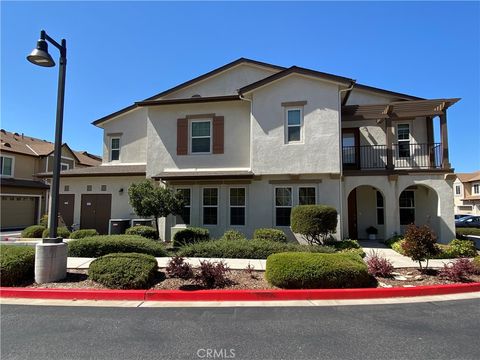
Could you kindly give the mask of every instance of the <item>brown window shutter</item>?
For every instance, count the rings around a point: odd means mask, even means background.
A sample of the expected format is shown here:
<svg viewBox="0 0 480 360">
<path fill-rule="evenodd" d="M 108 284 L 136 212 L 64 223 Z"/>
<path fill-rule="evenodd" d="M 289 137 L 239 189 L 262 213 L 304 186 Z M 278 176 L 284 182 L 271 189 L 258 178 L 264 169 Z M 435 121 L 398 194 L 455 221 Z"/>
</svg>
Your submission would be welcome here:
<svg viewBox="0 0 480 360">
<path fill-rule="evenodd" d="M 223 154 L 224 152 L 224 117 L 222 116 L 215 116 L 213 119 L 213 151 L 212 149 L 213 154 Z"/>
<path fill-rule="evenodd" d="M 186 118 L 181 118 L 183 119 L 177 119 L 177 155 L 187 155 L 188 153 L 188 122 Z"/>
</svg>

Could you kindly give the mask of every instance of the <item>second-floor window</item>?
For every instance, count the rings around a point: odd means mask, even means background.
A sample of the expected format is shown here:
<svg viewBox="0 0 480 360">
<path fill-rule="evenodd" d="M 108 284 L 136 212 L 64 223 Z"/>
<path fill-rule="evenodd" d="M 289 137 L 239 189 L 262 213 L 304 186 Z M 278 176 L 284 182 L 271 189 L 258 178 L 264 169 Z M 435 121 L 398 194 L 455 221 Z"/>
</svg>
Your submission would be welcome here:
<svg viewBox="0 0 480 360">
<path fill-rule="evenodd" d="M 207 154 L 211 153 L 212 137 L 212 120 L 191 120 L 190 137 L 190 145 L 191 153 L 196 154 Z"/>
<path fill-rule="evenodd" d="M 112 137 L 110 141 L 110 161 L 114 161 L 119 160 L 120 154 L 120 138 L 118 137 Z"/>
<path fill-rule="evenodd" d="M 455 188 L 455 195 L 461 195 L 461 189 L 460 185 L 456 185 Z"/>
<path fill-rule="evenodd" d="M 409 124 L 398 124 L 397 127 L 397 132 L 398 152 L 398 156 L 401 158 L 406 158 L 410 157 L 410 129 Z"/>
<path fill-rule="evenodd" d="M 68 169 L 70 168 L 68 163 L 61 163 L 61 169 L 62 171 L 66 170 L 70 170 Z"/>
<path fill-rule="evenodd" d="M 0 159 L 1 164 L 0 162 L 1 175 L 4 176 L 13 176 L 13 157 L 1 156 Z"/>
<path fill-rule="evenodd" d="M 302 142 L 302 133 L 303 113 L 301 108 L 286 108 L 286 143 L 297 142 Z"/>
<path fill-rule="evenodd" d="M 472 185 L 472 192 L 475 196 L 476 195 L 480 194 L 480 183 L 476 183 Z"/>
</svg>

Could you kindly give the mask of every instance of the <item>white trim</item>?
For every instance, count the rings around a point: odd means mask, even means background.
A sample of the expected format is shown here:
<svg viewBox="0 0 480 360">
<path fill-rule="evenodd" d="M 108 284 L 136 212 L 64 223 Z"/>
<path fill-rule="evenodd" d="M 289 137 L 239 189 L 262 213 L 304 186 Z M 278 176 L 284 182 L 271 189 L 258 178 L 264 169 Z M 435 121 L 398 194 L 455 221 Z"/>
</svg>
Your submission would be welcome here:
<svg viewBox="0 0 480 360">
<path fill-rule="evenodd" d="M 219 216 L 220 192 L 220 188 L 215 186 L 206 186 L 200 188 L 201 190 L 200 194 L 201 198 L 200 200 L 201 210 L 201 222 L 202 226 L 206 226 L 211 227 L 219 226 Z M 205 224 L 204 221 L 204 211 L 203 211 L 205 207 L 212 208 L 217 208 L 217 215 L 216 224 Z M 217 205 L 204 205 L 204 190 L 206 189 L 216 189 L 217 191 Z"/>
<path fill-rule="evenodd" d="M 454 184 L 454 196 L 457 197 L 461 197 L 462 195 L 462 185 L 460 184 Z M 456 189 L 457 191 L 457 186 L 459 190 L 459 192 L 457 195 Z"/>
<path fill-rule="evenodd" d="M 480 182 L 474 182 L 476 183 L 472 183 L 472 195 L 479 195 L 480 193 Z M 478 184 L 478 192 L 475 192 L 474 188 L 476 187 L 474 186 L 477 186 Z"/>
<path fill-rule="evenodd" d="M 61 170 L 69 170 L 70 168 L 70 164 L 61 162 Z M 62 165 L 63 167 L 64 165 L 68 168 L 64 169 L 62 169 Z"/>
<path fill-rule="evenodd" d="M 248 200 L 247 191 L 247 187 L 245 186 L 231 186 L 227 188 L 228 206 L 227 214 L 228 218 L 227 221 L 230 227 L 235 227 L 244 228 L 246 227 L 248 222 L 247 219 L 247 198 Z M 232 207 L 237 208 L 243 208 L 244 210 L 244 224 L 242 225 L 237 225 L 231 224 L 231 209 Z M 230 190 L 232 189 L 244 189 L 244 205 L 242 206 L 236 205 L 232 206 L 230 200 L 231 202 L 231 197 Z"/>
<path fill-rule="evenodd" d="M 120 152 L 121 146 L 121 137 L 119 136 L 109 136 L 109 157 L 108 157 L 110 162 L 115 162 L 120 161 L 120 156 L 121 150 Z M 118 159 L 113 160 L 112 157 L 112 152 L 113 150 L 117 150 L 118 152 Z M 113 149 L 112 147 L 112 143 L 114 139 L 118 139 L 118 150 L 117 148 Z"/>
<path fill-rule="evenodd" d="M 189 119 L 189 125 L 188 123 L 189 128 L 188 130 L 189 142 L 189 154 L 192 155 L 205 155 L 212 154 L 213 142 L 213 119 L 209 118 L 206 118 L 202 119 Z M 192 135 L 192 131 L 193 123 L 199 123 L 200 121 L 200 123 L 209 122 L 210 130 L 210 135 L 208 136 L 195 136 L 196 139 L 205 138 L 209 138 L 210 140 L 209 148 L 210 148 L 209 152 L 194 152 L 192 151 L 193 147 L 193 141 L 194 137 Z"/>
<path fill-rule="evenodd" d="M 412 140 L 411 129 L 412 127 L 410 122 L 400 122 L 396 124 L 396 136 L 397 148 L 397 152 L 396 156 L 397 160 L 411 158 L 412 154 L 411 148 Z M 407 139 L 399 139 L 399 131 L 398 127 L 401 125 L 407 125 L 408 127 L 408 133 L 409 137 L 407 141 Z M 400 154 L 400 143 L 408 143 L 408 150 L 409 156 L 407 157 L 401 157 Z"/>
<path fill-rule="evenodd" d="M 295 106 L 291 106 L 289 107 L 284 107 L 284 140 L 285 144 L 303 144 L 304 142 L 304 114 L 303 107 Z M 300 124 L 298 125 L 289 125 L 288 122 L 288 113 L 291 111 L 296 111 L 296 110 L 300 111 Z M 300 140 L 290 141 L 288 139 L 288 131 L 290 127 L 300 127 Z"/>
<path fill-rule="evenodd" d="M 287 228 L 290 226 L 288 225 L 277 225 L 276 216 L 276 209 L 279 208 L 288 208 L 292 209 L 294 206 L 294 186 L 290 185 L 279 185 L 273 187 L 273 221 L 274 227 L 278 227 Z M 277 206 L 276 203 L 276 189 L 280 189 L 278 188 L 286 189 L 284 188 L 290 189 L 290 194 L 291 202 L 290 200 L 291 205 L 289 206 Z"/>
<path fill-rule="evenodd" d="M 318 203 L 318 195 L 317 186 L 312 184 L 313 185 L 303 184 L 299 184 L 297 187 L 296 196 L 297 194 L 297 204 L 300 205 L 300 189 L 303 188 L 313 188 L 315 192 L 314 201 L 315 201 L 313 205 L 319 204 Z"/>
<path fill-rule="evenodd" d="M 6 178 L 14 177 L 15 169 L 15 157 L 12 155 L 5 155 L 2 153 L 1 157 L 3 158 L 7 158 L 11 159 L 11 173 L 8 175 L 3 174 L 3 162 L 2 165 L 2 169 L 0 169 L 0 176 Z"/>
<path fill-rule="evenodd" d="M 31 147 L 27 144 L 25 144 L 27 148 L 29 148 L 35 155 L 39 156 L 39 154 Z"/>
</svg>

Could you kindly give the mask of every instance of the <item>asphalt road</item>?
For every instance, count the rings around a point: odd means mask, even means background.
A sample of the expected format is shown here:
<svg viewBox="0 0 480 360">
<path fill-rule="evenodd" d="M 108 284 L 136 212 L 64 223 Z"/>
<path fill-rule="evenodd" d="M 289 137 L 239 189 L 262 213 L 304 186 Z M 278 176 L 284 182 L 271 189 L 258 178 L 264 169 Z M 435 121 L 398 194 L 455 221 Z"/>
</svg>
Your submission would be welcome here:
<svg viewBox="0 0 480 360">
<path fill-rule="evenodd" d="M 480 359 L 480 301 L 476 299 L 451 302 L 436 302 L 412 304 L 326 307 L 262 308 L 115 308 L 89 307 L 59 307 L 2 305 L 1 310 L 1 360 L 14 359 L 116 359 L 350 359 Z"/>
</svg>

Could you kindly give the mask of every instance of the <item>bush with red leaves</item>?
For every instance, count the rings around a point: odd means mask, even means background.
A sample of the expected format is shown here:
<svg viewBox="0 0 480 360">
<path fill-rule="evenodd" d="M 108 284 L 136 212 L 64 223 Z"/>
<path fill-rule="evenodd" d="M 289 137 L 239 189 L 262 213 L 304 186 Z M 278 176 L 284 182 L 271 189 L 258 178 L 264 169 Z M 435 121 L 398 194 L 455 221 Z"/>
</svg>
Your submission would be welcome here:
<svg viewBox="0 0 480 360">
<path fill-rule="evenodd" d="M 393 272 L 394 268 L 391 262 L 387 259 L 382 257 L 376 252 L 372 251 L 368 256 L 366 260 L 369 274 L 373 276 L 386 277 L 391 277 Z"/>
<path fill-rule="evenodd" d="M 440 271 L 439 276 L 445 278 L 452 281 L 461 282 L 468 281 L 468 276 L 475 274 L 476 270 L 473 261 L 466 258 L 461 258 L 453 262 L 444 265 L 444 268 Z"/>
<path fill-rule="evenodd" d="M 425 270 L 428 268 L 428 260 L 440 252 L 438 245 L 436 244 L 437 238 L 433 231 L 426 225 L 419 227 L 411 223 L 406 229 L 402 246 L 406 256 L 410 257 L 414 261 L 418 261 L 420 270 L 422 272 L 422 261 L 426 261 Z"/>
<path fill-rule="evenodd" d="M 230 283 L 230 281 L 225 274 L 231 270 L 229 268 L 224 261 L 216 262 L 211 262 L 206 260 L 200 262 L 200 266 L 199 273 L 195 277 L 196 282 L 202 285 L 206 288 L 220 288 L 224 287 Z"/>
<path fill-rule="evenodd" d="M 193 270 L 191 265 L 185 262 L 183 257 L 178 256 L 174 256 L 169 262 L 166 268 L 166 271 L 169 276 L 173 278 L 189 279 L 193 277 Z"/>
</svg>

